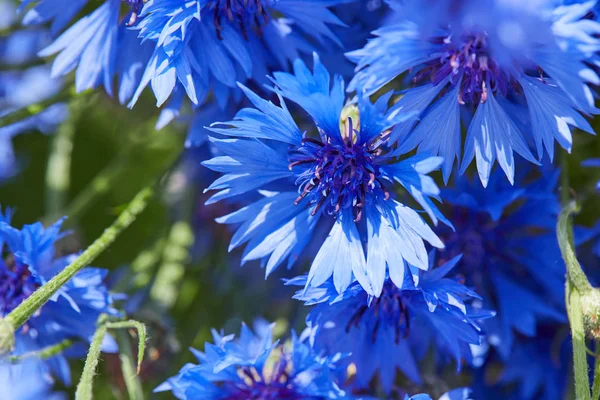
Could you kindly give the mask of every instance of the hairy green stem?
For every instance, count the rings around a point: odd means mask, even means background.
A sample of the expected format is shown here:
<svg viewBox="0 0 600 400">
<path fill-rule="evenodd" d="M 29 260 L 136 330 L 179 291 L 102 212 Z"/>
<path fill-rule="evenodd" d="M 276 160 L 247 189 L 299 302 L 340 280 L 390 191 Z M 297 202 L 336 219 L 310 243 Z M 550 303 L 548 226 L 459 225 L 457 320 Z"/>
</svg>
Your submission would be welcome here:
<svg viewBox="0 0 600 400">
<path fill-rule="evenodd" d="M 0 128 L 7 126 L 38 114 L 43 111 L 48 107 L 54 104 L 68 100 L 73 95 L 73 91 L 71 89 L 67 89 L 60 92 L 53 96 L 34 104 L 16 110 L 0 118 Z"/>
<path fill-rule="evenodd" d="M 138 374 L 142 363 L 145 351 L 145 345 L 147 338 L 147 333 L 146 328 L 144 324 L 138 321 L 132 320 L 126 320 L 128 321 L 110 322 L 108 323 L 108 327 L 112 329 L 136 329 L 138 337 L 138 346 L 137 369 Z"/>
<path fill-rule="evenodd" d="M 593 289 L 581 267 L 577 259 L 573 246 L 573 242 L 572 215 L 580 211 L 580 206 L 574 201 L 570 201 L 562 210 L 559 216 L 557 226 L 557 233 L 560 249 L 565 262 L 568 277 L 580 294 L 584 295 Z"/>
<path fill-rule="evenodd" d="M 76 400 L 91 400 L 93 397 L 93 380 L 100 357 L 102 343 L 107 330 L 108 315 L 102 314 L 98 319 L 97 324 L 97 328 L 92 339 L 85 363 L 81 378 L 77 387 L 75 397 Z"/>
<path fill-rule="evenodd" d="M 69 116 L 67 120 L 61 124 L 53 138 L 50 153 L 47 164 L 46 173 L 46 191 L 45 196 L 46 214 L 53 219 L 57 217 L 64 208 L 66 203 L 71 182 L 70 178 L 73 144 L 76 128 L 76 124 L 81 112 L 83 106 L 83 102 L 81 98 L 74 98 L 69 106 Z"/>
<path fill-rule="evenodd" d="M 101 236 L 92 243 L 77 259 L 44 285 L 39 288 L 30 296 L 26 299 L 7 316 L 5 320 L 9 322 L 15 331 L 21 326 L 40 308 L 65 284 L 78 272 L 83 268 L 88 265 L 102 253 L 109 245 L 113 243 L 122 232 L 133 223 L 139 214 L 144 210 L 155 193 L 155 189 L 151 186 L 141 190 L 128 205 L 126 209 L 120 214 L 114 223 L 103 232 Z"/>
<path fill-rule="evenodd" d="M 570 304 L 570 321 L 573 344 L 575 380 L 575 395 L 578 400 L 590 400 L 590 386 L 588 372 L 588 368 L 583 317 L 580 293 L 574 286 L 570 291 L 569 306 Z"/>
<path fill-rule="evenodd" d="M 594 400 L 598 400 L 600 397 L 600 357 L 596 357 L 595 360 L 594 373 L 594 377 L 592 389 L 592 399 Z M 597 353 L 600 349 L 600 342 L 596 340 L 596 344 L 595 349 Z"/>
<path fill-rule="evenodd" d="M 13 363 L 18 363 L 28 358 L 34 358 L 47 359 L 55 355 L 59 354 L 73 344 L 73 341 L 70 339 L 66 339 L 61 342 L 57 344 L 43 348 L 43 349 L 36 351 L 29 352 L 21 355 L 17 355 L 8 357 L 8 360 Z"/>
<path fill-rule="evenodd" d="M 119 356 L 124 380 L 128 395 L 130 400 L 143 400 L 143 390 L 136 371 L 135 362 L 132 354 L 129 333 L 125 330 L 118 330 L 116 334 L 119 347 Z"/>
</svg>

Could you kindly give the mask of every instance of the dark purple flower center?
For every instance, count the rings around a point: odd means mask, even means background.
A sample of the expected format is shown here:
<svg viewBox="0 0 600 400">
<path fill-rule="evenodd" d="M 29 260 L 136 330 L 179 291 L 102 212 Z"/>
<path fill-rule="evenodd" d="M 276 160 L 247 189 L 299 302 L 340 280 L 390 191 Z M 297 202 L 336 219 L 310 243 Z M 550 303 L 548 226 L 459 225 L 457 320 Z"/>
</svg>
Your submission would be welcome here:
<svg viewBox="0 0 600 400">
<path fill-rule="evenodd" d="M 371 304 L 362 304 L 354 313 L 349 320 L 345 328 L 347 333 L 354 327 L 358 328 L 361 323 L 372 328 L 372 334 L 371 339 L 374 344 L 381 329 L 392 329 L 395 335 L 395 342 L 399 343 L 402 338 L 406 338 L 410 332 L 410 314 L 405 302 L 406 293 L 401 290 L 389 280 L 385 282 L 381 295 L 377 298 L 373 298 Z"/>
<path fill-rule="evenodd" d="M 469 103 L 476 104 L 486 102 L 490 91 L 506 95 L 513 82 L 509 74 L 502 70 L 490 55 L 488 48 L 486 34 L 480 33 L 476 34 L 466 34 L 455 38 L 451 36 L 437 38 L 433 41 L 444 45 L 439 59 L 429 62 L 413 79 L 416 83 L 427 79 L 436 85 L 448 81 L 454 87 L 460 84 L 460 88 L 457 101 L 462 104 Z"/>
<path fill-rule="evenodd" d="M 304 167 L 304 171 L 298 175 L 299 195 L 294 204 L 300 203 L 305 197 L 309 197 L 313 216 L 323 207 L 331 216 L 348 207 L 353 207 L 355 221 L 359 221 L 362 216 L 362 209 L 376 197 L 386 200 L 391 196 L 383 182 L 385 178 L 376 160 L 381 151 L 379 147 L 382 143 L 381 139 L 371 144 L 365 144 L 358 141 L 352 127 L 352 121 L 349 117 L 343 142 L 323 141 L 310 138 L 303 139 L 301 147 L 295 149 L 290 152 L 290 169 Z"/>
<path fill-rule="evenodd" d="M 128 23 L 127 21 L 127 26 L 132 26 L 136 23 L 137 19 L 138 16 L 143 7 L 145 1 L 143 0 L 120 0 L 124 3 L 127 4 L 130 8 L 131 13 Z"/>
<path fill-rule="evenodd" d="M 8 256 L 4 261 L 0 261 L 0 315 L 5 316 L 20 304 L 23 300 L 31 295 L 40 285 L 37 279 L 31 273 L 26 265 L 14 262 L 12 256 Z"/>
<path fill-rule="evenodd" d="M 280 399 L 291 400 L 295 400 L 306 399 L 306 396 L 298 393 L 293 382 L 291 382 L 289 374 L 292 368 L 291 361 L 285 358 L 284 352 L 273 365 L 267 365 L 264 371 L 260 371 L 252 366 L 246 366 L 238 368 L 238 374 L 242 382 L 224 382 L 222 388 L 228 394 L 222 399 L 227 400 L 276 400 Z"/>
<path fill-rule="evenodd" d="M 474 212 L 462 207 L 455 207 L 451 216 L 455 228 L 454 232 L 441 226 L 438 234 L 445 245 L 445 249 L 441 251 L 439 263 L 442 264 L 454 257 L 462 254 L 461 263 L 461 270 L 468 281 L 467 285 L 473 285 L 477 288 L 482 288 L 485 282 L 489 280 L 489 266 L 498 261 L 504 261 L 509 267 L 513 262 L 507 259 L 504 246 L 506 233 L 499 222 L 493 220 L 487 213 L 479 212 Z"/>
<path fill-rule="evenodd" d="M 213 13 L 213 19 L 218 39 L 222 40 L 221 32 L 223 28 L 221 24 L 223 18 L 238 24 L 245 39 L 248 39 L 247 29 L 255 26 L 256 32 L 260 37 L 262 34 L 262 26 L 268 22 L 269 16 L 264 7 L 265 0 L 208 0 L 208 5 Z"/>
</svg>

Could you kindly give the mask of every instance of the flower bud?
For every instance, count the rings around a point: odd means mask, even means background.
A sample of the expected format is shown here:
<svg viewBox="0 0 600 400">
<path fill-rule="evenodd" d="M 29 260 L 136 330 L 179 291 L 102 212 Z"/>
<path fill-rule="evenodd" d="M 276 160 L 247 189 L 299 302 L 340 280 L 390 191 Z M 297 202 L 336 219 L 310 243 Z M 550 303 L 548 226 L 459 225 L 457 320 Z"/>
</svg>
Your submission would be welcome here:
<svg viewBox="0 0 600 400">
<path fill-rule="evenodd" d="M 586 334 L 591 338 L 596 339 L 600 339 L 600 290 L 595 288 L 581 295 L 581 303 Z"/>
</svg>

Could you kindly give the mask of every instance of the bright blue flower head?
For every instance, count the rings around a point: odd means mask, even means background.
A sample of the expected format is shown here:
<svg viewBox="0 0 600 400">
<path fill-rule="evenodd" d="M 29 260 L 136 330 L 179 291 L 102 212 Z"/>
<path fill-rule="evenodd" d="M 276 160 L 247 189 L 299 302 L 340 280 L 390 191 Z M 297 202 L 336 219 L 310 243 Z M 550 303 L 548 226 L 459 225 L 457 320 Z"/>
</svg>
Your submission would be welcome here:
<svg viewBox="0 0 600 400">
<path fill-rule="evenodd" d="M 413 276 L 409 275 L 400 289 L 387 279 L 379 298 L 371 297 L 356 281 L 339 296 L 331 280 L 324 283 L 321 287 L 301 290 L 294 296 L 308 305 L 317 304 L 307 317 L 307 325 L 313 329 L 310 335 L 316 349 L 332 355 L 339 352 L 351 354 L 342 361 L 348 364 L 353 363 L 356 369 L 355 383 L 358 388 L 368 387 L 370 381 L 377 373 L 384 390 L 389 393 L 392 389 L 398 369 L 413 382 L 421 383 L 418 365 L 418 353 L 425 353 L 433 343 L 441 353 L 455 359 L 459 366 L 462 358 L 470 359 L 470 344 L 479 345 L 482 332 L 475 319 L 493 316 L 490 312 L 473 315 L 467 302 L 480 297 L 456 280 L 445 277 L 458 261 L 457 257 L 441 267 L 425 272 L 412 268 Z M 307 277 L 303 276 L 290 280 L 287 284 L 304 285 Z"/>
<path fill-rule="evenodd" d="M 118 87 L 117 95 L 121 103 L 129 101 L 138 85 L 152 51 L 152 44 L 142 44 L 135 31 L 127 27 L 135 24 L 143 2 L 139 0 L 107 0 L 93 11 L 76 22 L 59 36 L 55 41 L 38 53 L 44 57 L 58 54 L 52 65 L 52 75 L 56 77 L 65 75 L 76 69 L 75 78 L 75 87 L 78 92 L 103 85 L 110 96 L 114 95 L 115 77 Z M 87 0 L 24 0 L 22 7 L 33 5 L 24 16 L 23 24 L 28 25 L 44 23 L 51 21 L 53 34 L 57 35 L 88 2 Z"/>
<path fill-rule="evenodd" d="M 144 74 L 143 79 L 131 103 L 133 105 L 144 88 L 150 83 L 160 106 L 178 88 L 185 92 L 194 104 L 201 104 L 212 90 L 219 104 L 223 107 L 231 95 L 238 99 L 242 94 L 235 83 L 251 79 L 266 84 L 266 75 L 273 70 L 288 70 L 291 62 L 302 55 L 310 54 L 315 44 L 340 43 L 329 27 L 342 24 L 327 7 L 344 0 L 323 1 L 317 0 L 210 0 L 206 1 L 152 0 L 145 5 L 142 13 L 143 19 L 139 24 L 140 37 L 157 45 Z"/>
<path fill-rule="evenodd" d="M 292 331 L 291 343 L 281 344 L 277 341 L 273 341 L 271 330 L 273 326 L 263 323 L 255 324 L 256 335 L 244 324 L 238 339 L 234 339 L 234 335 L 225 336 L 213 330 L 214 344 L 205 343 L 205 353 L 192 349 L 200 364 L 186 364 L 177 375 L 169 379 L 154 391 L 170 391 L 179 399 L 234 400 L 277 400 L 281 399 L 302 400 L 350 399 L 338 387 L 334 380 L 336 363 L 341 356 L 321 357 L 307 344 L 298 339 Z"/>
<path fill-rule="evenodd" d="M 256 108 L 241 109 L 232 121 L 213 124 L 211 130 L 229 138 L 211 140 L 222 155 L 207 161 L 203 165 L 224 174 L 206 190 L 217 190 L 208 203 L 259 191 L 262 198 L 229 215 L 219 218 L 218 222 L 240 226 L 232 238 L 230 249 L 247 243 L 242 261 L 263 260 L 268 274 L 287 259 L 290 267 L 312 241 L 318 249 L 308 276 L 307 285 L 318 287 L 332 276 L 336 290 L 341 294 L 356 278 L 369 293 L 378 296 L 382 293 L 386 272 L 397 286 L 402 287 L 406 262 L 427 270 L 428 260 L 424 240 L 439 248 L 444 246 L 418 214 L 395 199 L 396 185 L 401 186 L 423 207 L 435 222 L 443 218 L 429 197 L 437 198 L 439 188 L 427 174 L 440 166 L 441 159 L 420 155 L 397 162 L 389 154 L 388 141 L 390 127 L 403 120 L 403 115 L 386 111 L 390 94 L 382 96 L 374 105 L 366 98 L 359 98 L 357 106 L 344 109 L 344 84 L 339 76 L 332 78 L 315 55 L 313 74 L 299 59 L 294 65 L 295 74 L 274 73 L 275 92 L 280 96 L 280 106 L 264 100 L 248 89 L 241 87 Z M 304 134 L 289 113 L 283 97 L 300 105 L 312 118 L 314 126 Z M 321 244 L 320 232 L 330 234 Z"/>
<path fill-rule="evenodd" d="M 42 349 L 59 343 L 66 339 L 78 339 L 88 342 L 95 331 L 97 319 L 101 313 L 115 313 L 111 306 L 112 300 L 108 290 L 102 283 L 108 271 L 89 267 L 82 270 L 64 286 L 29 320 L 16 333 L 15 355 L 17 355 Z M 4 317 L 37 289 L 48 281 L 75 259 L 76 255 L 55 257 L 55 243 L 65 235 L 60 232 L 62 220 L 45 229 L 40 222 L 25 226 L 20 230 L 10 226 L 11 212 L 0 213 L 0 246 L 3 256 L 0 260 L 0 316 Z M 62 355 L 56 355 L 45 362 L 46 368 L 68 385 L 71 380 L 67 359 Z M 105 351 L 115 350 L 115 345 L 107 335 Z"/>
<path fill-rule="evenodd" d="M 510 354 L 515 332 L 531 337 L 536 336 L 536 324 L 541 321 L 565 321 L 563 306 L 565 268 L 560 253 L 555 233 L 556 218 L 560 206 L 555 192 L 558 173 L 551 171 L 541 178 L 529 179 L 525 175 L 526 167 L 519 172 L 514 186 L 508 183 L 497 169 L 492 175 L 487 188 L 483 188 L 477 179 L 457 178 L 454 188 L 442 190 L 443 199 L 453 207 L 448 213 L 456 231 L 440 228 L 438 233 L 447 247 L 439 253 L 444 260 L 462 253 L 462 259 L 457 268 L 468 286 L 473 288 L 483 297 L 485 306 L 498 311 L 496 317 L 485 322 L 489 344 L 496 347 L 504 359 Z"/>
<path fill-rule="evenodd" d="M 475 157 L 480 179 L 485 186 L 488 182 L 493 164 L 497 161 L 511 182 L 514 178 L 514 151 L 528 161 L 536 163 L 544 156 L 544 147 L 552 159 L 554 152 L 554 140 L 570 152 L 572 143 L 571 127 L 576 127 L 593 134 L 593 129 L 581 114 L 598 114 L 590 84 L 600 84 L 600 78 L 589 66 L 598 62 L 600 24 L 587 16 L 596 1 L 557 7 L 555 1 L 466 0 L 458 2 L 447 0 L 398 0 L 390 2 L 398 11 L 393 21 L 373 33 L 377 36 L 362 49 L 348 53 L 349 58 L 357 63 L 357 73 L 348 90 L 373 92 L 400 75 L 407 73 L 414 87 L 407 90 L 395 107 L 400 110 L 417 112 L 412 120 L 395 128 L 392 134 L 392 141 L 398 141 L 402 152 L 418 147 L 419 151 L 444 157 L 443 174 L 447 182 L 456 159 L 462 174 Z M 468 128 L 463 150 L 461 124 Z M 537 159 L 532 155 L 531 148 L 535 148 Z"/>
</svg>

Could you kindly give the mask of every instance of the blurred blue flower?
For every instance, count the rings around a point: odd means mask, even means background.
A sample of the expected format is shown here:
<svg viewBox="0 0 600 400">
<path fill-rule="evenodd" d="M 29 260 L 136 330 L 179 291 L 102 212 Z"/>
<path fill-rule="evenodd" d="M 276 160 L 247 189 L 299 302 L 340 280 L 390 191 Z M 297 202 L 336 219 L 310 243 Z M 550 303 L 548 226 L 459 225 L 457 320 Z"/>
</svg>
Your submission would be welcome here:
<svg viewBox="0 0 600 400">
<path fill-rule="evenodd" d="M 331 30 L 331 26 L 342 24 L 327 7 L 345 0 L 219 0 L 211 1 L 153 0 L 146 4 L 142 12 L 143 20 L 139 23 L 140 37 L 157 45 L 146 69 L 141 83 L 130 105 L 134 104 L 145 87 L 151 84 L 159 106 L 165 102 L 176 88 L 180 87 L 194 104 L 202 104 L 211 90 L 218 102 L 223 108 L 231 95 L 238 100 L 243 96 L 236 83 L 252 79 L 260 84 L 267 83 L 266 75 L 273 70 L 288 70 L 292 62 L 301 55 L 309 54 L 316 47 L 331 43 L 341 44 Z"/>
<path fill-rule="evenodd" d="M 55 95 L 62 87 L 62 81 L 51 78 L 49 68 L 36 64 L 36 53 L 40 48 L 48 43 L 49 36 L 47 31 L 40 29 L 34 30 L 18 30 L 7 36 L 0 38 L 0 61 L 5 67 L 0 73 L 0 118 Z M 17 135 L 26 132 L 36 130 L 46 134 L 53 132 L 58 124 L 67 117 L 67 106 L 61 103 L 57 103 L 33 116 L 0 128 L 0 183 L 18 173 L 20 165 L 19 160 L 13 149 L 12 139 Z M 9 26 L 14 23 L 17 15 L 15 5 L 10 2 L 0 0 L 0 13 L 3 18 L 0 22 L 0 26 Z"/>
<path fill-rule="evenodd" d="M 298 339 L 293 332 L 290 343 L 282 343 L 273 340 L 271 331 L 274 326 L 263 322 L 255 324 L 256 335 L 243 323 L 239 338 L 235 340 L 234 335 L 226 335 L 212 330 L 214 343 L 205 343 L 205 353 L 191 349 L 198 360 L 198 364 L 187 364 L 177 374 L 155 389 L 156 392 L 169 391 L 178 399 L 229 399 L 234 400 L 259 399 L 264 400 L 297 399 L 315 400 L 326 399 L 348 399 L 344 392 L 338 388 L 334 380 L 336 363 L 342 356 L 321 357 L 307 344 Z"/>
<path fill-rule="evenodd" d="M 88 267 L 79 272 L 64 286 L 29 320 L 16 333 L 15 355 L 37 351 L 49 346 L 55 345 L 68 338 L 89 341 L 95 332 L 97 318 L 102 313 L 116 314 L 111 305 L 112 299 L 103 283 L 107 270 Z M 66 235 L 60 231 L 63 220 L 60 220 L 48 228 L 44 228 L 40 222 L 26 226 L 19 230 L 10 225 L 12 214 L 9 210 L 0 214 L 0 248 L 4 257 L 0 260 L 0 316 L 4 317 L 37 289 L 48 281 L 75 259 L 76 255 L 56 257 L 55 243 Z M 66 384 L 70 384 L 70 372 L 68 362 L 64 355 L 60 354 L 47 359 L 44 364 L 47 370 L 58 377 Z M 104 349 L 108 351 L 116 351 L 116 345 L 110 337 L 106 335 Z"/>
<path fill-rule="evenodd" d="M 417 212 L 394 199 L 395 183 L 399 183 L 427 212 L 436 224 L 438 219 L 445 220 L 429 197 L 438 198 L 439 188 L 427 174 L 440 166 L 441 159 L 421 155 L 396 162 L 389 156 L 387 142 L 389 128 L 406 117 L 386 112 L 390 94 L 384 95 L 374 104 L 366 98 L 360 98 L 357 106 L 344 109 L 354 116 L 343 116 L 344 102 L 344 84 L 340 76 L 331 77 L 315 54 L 313 74 L 300 59 L 295 62 L 295 74 L 274 73 L 275 90 L 280 97 L 280 107 L 264 100 L 245 87 L 241 87 L 255 107 L 242 109 L 232 121 L 213 124 L 211 130 L 230 138 L 210 140 L 221 154 L 202 164 L 224 174 L 206 190 L 218 190 L 206 204 L 259 191 L 261 199 L 217 220 L 221 223 L 240 225 L 231 241 L 230 250 L 247 242 L 242 262 L 260 259 L 266 264 L 267 275 L 288 258 L 288 268 L 305 250 L 314 236 L 319 249 L 308 274 L 307 285 L 318 287 L 332 276 L 336 290 L 341 294 L 356 277 L 368 293 L 380 296 L 387 271 L 395 285 L 402 286 L 406 262 L 427 270 L 428 260 L 424 240 L 439 248 L 444 246 Z M 290 114 L 282 96 L 288 98 L 302 107 L 312 118 L 315 124 L 310 133 L 302 132 Z M 365 237 L 369 250 L 367 255 L 360 237 Z M 329 236 L 323 241 L 320 234 L 329 232 Z"/>
<path fill-rule="evenodd" d="M 333 26 L 332 30 L 342 43 L 341 47 L 337 45 L 328 46 L 325 50 L 319 52 L 322 61 L 327 69 L 343 76 L 345 80 L 350 80 L 354 75 L 355 65 L 346 57 L 345 52 L 349 49 L 355 49 L 364 45 L 367 41 L 373 31 L 384 23 L 385 19 L 389 12 L 389 8 L 385 0 L 364 0 L 341 3 L 331 8 L 332 12 L 345 24 Z"/>
<path fill-rule="evenodd" d="M 103 85 L 107 93 L 112 96 L 114 92 L 114 80 L 116 76 L 118 87 L 117 94 L 120 102 L 125 103 L 130 100 L 141 79 L 142 73 L 150 57 L 153 46 L 149 44 L 143 44 L 137 37 L 137 32 L 127 27 L 136 23 L 141 6 L 141 1 L 107 0 L 89 14 L 80 19 L 65 31 L 51 44 L 39 52 L 40 56 L 45 57 L 58 54 L 52 65 L 52 77 L 64 76 L 76 69 L 75 86 L 78 92 Z M 21 8 L 34 4 L 25 15 L 23 23 L 29 25 L 45 23 L 52 20 L 52 32 L 57 35 L 86 4 L 87 0 L 66 1 L 62 0 L 26 0 Z M 122 3 L 128 3 L 123 8 Z"/>
<path fill-rule="evenodd" d="M 307 324 L 312 330 L 309 334 L 316 349 L 328 354 L 349 353 L 348 357 L 341 361 L 347 364 L 353 363 L 356 369 L 355 384 L 359 388 L 366 388 L 377 373 L 384 390 L 388 393 L 392 390 L 398 368 L 412 382 L 421 383 L 416 354 L 417 346 L 424 354 L 433 344 L 440 351 L 455 359 L 460 370 L 461 359 L 470 359 L 470 345 L 479 345 L 482 331 L 475 319 L 492 317 L 494 313 L 489 311 L 473 314 L 467 303 L 480 297 L 455 279 L 445 277 L 454 267 L 461 257 L 457 257 L 444 265 L 426 272 L 411 267 L 413 275 L 404 280 L 404 285 L 398 288 L 388 278 L 379 298 L 372 297 L 355 281 L 345 292 L 339 295 L 330 279 L 320 287 L 299 290 L 294 297 L 311 305 L 318 304 L 308 313 Z M 306 275 L 286 281 L 290 285 L 306 285 Z"/>
<path fill-rule="evenodd" d="M 464 277 L 466 285 L 473 288 L 484 298 L 483 305 L 498 312 L 496 318 L 486 321 L 487 342 L 496 347 L 504 359 L 510 355 L 514 338 L 514 331 L 529 337 L 536 336 L 536 323 L 546 320 L 564 322 L 564 278 L 565 270 L 555 233 L 555 225 L 560 206 L 556 191 L 558 171 L 551 171 L 538 179 L 529 179 L 525 172 L 528 168 L 520 168 L 514 186 L 506 181 L 499 170 L 494 171 L 485 189 L 477 179 L 457 177 L 454 187 L 442 190 L 442 198 L 453 207 L 448 213 L 456 231 L 451 231 L 441 226 L 437 233 L 447 247 L 439 252 L 443 261 L 462 253 L 462 259 L 456 270 Z"/>
<path fill-rule="evenodd" d="M 477 399 L 496 400 L 531 400 L 535 399 L 554 400 L 561 400 L 565 398 L 570 379 L 570 373 L 572 358 L 572 347 L 565 330 L 569 328 L 565 325 L 546 325 L 541 327 L 535 338 L 521 337 L 515 342 L 514 348 L 508 360 L 499 359 L 495 356 L 488 359 L 484 368 L 474 371 L 473 388 L 473 397 Z"/>
<path fill-rule="evenodd" d="M 438 400 L 471 400 L 471 390 L 467 388 L 457 388 L 443 394 Z M 432 397 L 427 394 L 418 394 L 411 396 L 405 395 L 404 400 L 432 400 Z"/>
<path fill-rule="evenodd" d="M 572 145 L 571 126 L 593 133 L 593 129 L 581 114 L 598 114 L 598 109 L 594 105 L 594 94 L 588 85 L 600 83 L 600 78 L 590 66 L 598 63 L 600 24 L 588 14 L 596 1 L 559 7 L 554 0 L 534 1 L 466 0 L 459 3 L 449 0 L 391 0 L 397 12 L 393 21 L 374 32 L 375 36 L 364 48 L 348 53 L 349 58 L 356 63 L 358 71 L 348 89 L 371 93 L 395 78 L 406 73 L 415 87 L 407 90 L 395 106 L 397 110 L 417 112 L 412 120 L 395 128 L 392 134 L 392 141 L 399 141 L 401 153 L 418 147 L 419 151 L 444 157 L 443 174 L 447 182 L 456 159 L 462 174 L 475 157 L 480 179 L 485 187 L 488 183 L 492 167 L 496 160 L 512 183 L 515 169 L 513 151 L 534 164 L 543 158 L 545 148 L 551 159 L 554 153 L 554 140 L 570 152 Z M 468 127 L 461 163 L 462 144 L 461 122 Z M 532 146 L 537 151 L 537 161 L 531 151 Z"/>
<path fill-rule="evenodd" d="M 600 168 L 600 159 L 596 158 L 591 159 L 585 160 L 582 164 L 583 167 L 589 167 L 596 168 Z M 600 181 L 598 181 L 596 185 L 596 190 L 600 191 Z"/>
<path fill-rule="evenodd" d="M 2 398 L 8 400 L 37 400 L 41 399 L 50 400 L 63 400 L 67 397 L 60 393 L 53 393 L 51 390 L 53 382 L 50 376 L 47 375 L 40 361 L 31 358 L 20 361 L 18 364 L 11 364 L 6 362 L 0 363 L 0 388 L 2 388 Z"/>
</svg>

